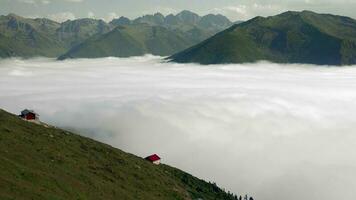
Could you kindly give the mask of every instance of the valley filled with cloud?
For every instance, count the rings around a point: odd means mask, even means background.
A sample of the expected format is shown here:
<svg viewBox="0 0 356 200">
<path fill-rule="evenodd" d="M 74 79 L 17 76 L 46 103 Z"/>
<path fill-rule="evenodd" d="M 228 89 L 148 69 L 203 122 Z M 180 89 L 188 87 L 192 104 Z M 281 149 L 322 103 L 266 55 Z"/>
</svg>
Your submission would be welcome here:
<svg viewBox="0 0 356 200">
<path fill-rule="evenodd" d="M 26 108 L 37 110 L 41 120 L 53 125 L 66 128 L 140 156 L 156 153 L 162 157 L 162 161 L 210 181 L 218 183 L 227 190 L 238 193 L 249 193 L 258 199 L 273 200 L 322 199 L 326 200 L 339 199 L 352 199 L 355 195 L 356 182 L 355 178 L 356 153 L 354 149 L 356 142 L 356 67 L 324 67 L 308 65 L 283 65 L 264 62 L 252 64 L 236 64 L 207 66 L 167 63 L 161 57 L 145 56 L 132 58 L 116 58 L 82 59 L 59 61 L 53 59 L 39 58 L 25 60 L 13 58 L 0 60 L 0 107 L 16 114 Z"/>
</svg>

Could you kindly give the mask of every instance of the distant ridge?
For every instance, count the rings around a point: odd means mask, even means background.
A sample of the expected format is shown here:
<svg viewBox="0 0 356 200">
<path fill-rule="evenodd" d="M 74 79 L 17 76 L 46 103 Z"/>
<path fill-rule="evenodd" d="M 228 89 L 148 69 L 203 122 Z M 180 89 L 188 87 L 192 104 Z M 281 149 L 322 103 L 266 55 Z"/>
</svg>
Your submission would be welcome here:
<svg viewBox="0 0 356 200">
<path fill-rule="evenodd" d="M 173 31 L 161 26 L 154 26 L 146 24 L 136 24 L 134 25 L 119 26 L 110 32 L 88 40 L 77 46 L 76 46 L 63 55 L 58 58 L 61 60 L 71 58 L 87 58 L 110 57 L 108 56 L 117 57 L 123 57 L 138 56 L 146 54 L 150 54 L 164 56 L 173 54 L 192 45 L 192 42 L 184 37 L 184 33 L 177 31 Z"/>
<path fill-rule="evenodd" d="M 45 18 L 30 19 L 21 17 L 14 14 L 10 14 L 6 16 L 0 16 L 0 57 L 32 57 L 37 56 L 56 57 L 74 46 L 95 35 L 105 33 L 113 29 L 113 27 L 102 20 L 90 19 L 78 19 L 61 23 L 56 22 Z"/>
<path fill-rule="evenodd" d="M 324 65 L 349 65 L 356 64 L 356 21 L 351 18 L 327 14 L 319 14 L 309 11 L 295 12 L 289 11 L 279 15 L 268 17 L 257 17 L 243 23 L 235 25 L 228 29 L 188 49 L 174 55 L 169 58 L 174 62 L 186 63 L 191 62 L 205 64 L 234 63 L 239 63 L 254 62 L 264 60 L 280 63 L 300 63 Z"/>
<path fill-rule="evenodd" d="M 176 15 L 172 14 L 165 16 L 160 13 L 156 13 L 152 15 L 145 15 L 132 20 L 125 17 L 121 17 L 113 20 L 109 23 L 113 26 L 119 26 L 109 33 L 90 39 L 79 45 L 72 48 L 67 52 L 59 57 L 59 59 L 76 58 L 92 58 L 112 56 L 118 57 L 141 56 L 139 55 L 150 54 L 164 56 L 168 56 L 190 47 L 231 26 L 232 22 L 222 15 L 214 15 L 210 14 L 202 17 L 192 12 L 184 10 Z"/>
<path fill-rule="evenodd" d="M 146 41 L 151 39 L 147 38 L 140 38 L 143 34 L 135 34 L 141 30 L 146 31 L 148 26 L 155 27 L 168 33 L 173 36 L 162 46 L 158 46 L 154 48 L 146 48 L 144 44 L 140 44 L 141 48 L 139 52 L 133 55 L 141 55 L 142 53 L 148 53 L 167 56 L 177 52 L 202 41 L 232 25 L 232 22 L 222 15 L 214 15 L 200 16 L 189 11 L 184 11 L 176 15 L 170 15 L 164 16 L 159 13 L 152 15 L 146 15 L 133 20 L 123 17 L 113 20 L 109 23 L 99 19 L 84 18 L 82 19 L 70 20 L 60 23 L 44 18 L 31 19 L 22 17 L 15 14 L 10 14 L 6 16 L 0 16 L 0 57 L 32 57 L 36 56 L 55 57 L 62 55 L 62 58 L 74 52 L 79 48 L 87 45 L 78 46 L 87 40 L 91 43 L 97 38 L 102 36 L 120 26 L 127 26 L 136 27 L 137 31 L 129 36 L 136 41 Z M 111 49 L 103 49 L 97 55 L 108 56 L 112 54 L 125 57 L 125 54 L 110 53 Z M 80 54 L 87 58 L 92 56 L 97 57 L 96 52 L 88 52 L 87 56 L 83 52 L 79 54 L 72 54 L 67 57 L 75 57 Z M 125 48 L 132 49 L 137 47 L 131 46 L 121 46 L 118 48 Z M 113 41 L 111 42 L 124 43 L 126 41 Z M 144 37 L 150 37 L 148 32 Z M 181 41 L 180 37 L 183 37 L 184 41 Z"/>
</svg>

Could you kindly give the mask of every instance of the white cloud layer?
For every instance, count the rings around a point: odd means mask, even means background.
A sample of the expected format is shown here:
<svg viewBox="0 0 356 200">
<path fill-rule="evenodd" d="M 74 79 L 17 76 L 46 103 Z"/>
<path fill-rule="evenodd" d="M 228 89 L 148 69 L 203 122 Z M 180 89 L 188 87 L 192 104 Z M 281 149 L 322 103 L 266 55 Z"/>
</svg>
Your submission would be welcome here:
<svg viewBox="0 0 356 200">
<path fill-rule="evenodd" d="M 73 13 L 69 12 L 59 12 L 61 13 L 57 13 L 49 15 L 48 16 L 49 19 L 59 22 L 63 22 L 68 20 L 72 20 L 76 19 L 76 17 Z"/>
<path fill-rule="evenodd" d="M 272 15 L 286 11 L 286 8 L 280 5 L 276 4 L 264 4 L 254 3 L 252 4 L 242 4 L 227 6 L 220 8 L 216 8 L 211 11 L 212 12 L 218 14 L 222 14 L 233 20 L 248 20 L 256 16 L 261 16 Z"/>
<path fill-rule="evenodd" d="M 356 66 L 344 68 L 270 64 L 262 63 L 243 65 L 221 65 L 215 66 L 183 65 L 160 62 L 160 58 L 147 56 L 127 59 L 110 58 L 70 60 L 61 62 L 48 59 L 36 59 L 28 60 L 10 59 L 0 61 L 0 107 L 16 113 L 25 108 L 34 109 L 40 113 L 42 120 L 58 126 L 79 130 L 83 134 L 141 156 L 156 153 L 160 154 L 165 162 L 192 173 L 197 176 L 213 181 L 234 192 L 249 193 L 257 199 L 270 200 L 281 200 L 320 199 L 326 200 L 343 199 L 355 199 L 356 175 L 356 102 Z"/>
<path fill-rule="evenodd" d="M 95 18 L 95 14 L 91 11 L 89 11 L 88 14 L 88 18 Z"/>
<path fill-rule="evenodd" d="M 21 3 L 36 4 L 48 4 L 54 1 L 55 0 L 16 0 Z M 60 1 L 66 2 L 70 2 L 77 3 L 84 2 L 84 0 L 62 0 Z"/>
<path fill-rule="evenodd" d="M 114 12 L 111 12 L 107 14 L 105 18 L 103 18 L 103 20 L 109 22 L 113 20 L 114 19 L 119 18 L 119 15 L 118 14 Z"/>
<path fill-rule="evenodd" d="M 69 2 L 74 2 L 79 3 L 80 2 L 84 2 L 84 0 L 63 0 Z"/>
</svg>

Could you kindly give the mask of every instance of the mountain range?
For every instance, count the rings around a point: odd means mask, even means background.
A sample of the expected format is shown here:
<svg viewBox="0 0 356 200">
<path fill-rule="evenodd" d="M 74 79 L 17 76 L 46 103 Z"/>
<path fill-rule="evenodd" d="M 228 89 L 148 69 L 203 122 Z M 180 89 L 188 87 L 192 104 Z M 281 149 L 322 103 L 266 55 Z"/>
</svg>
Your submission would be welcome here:
<svg viewBox="0 0 356 200">
<path fill-rule="evenodd" d="M 69 20 L 63 23 L 59 23 L 46 19 L 29 19 L 11 14 L 0 17 L 0 57 L 10 57 L 14 56 L 25 57 L 41 56 L 56 57 L 60 59 L 75 58 L 92 58 L 113 56 L 120 57 L 140 56 L 146 54 L 165 56 L 171 56 L 167 59 L 173 62 L 185 63 L 190 62 L 203 64 L 242 63 L 257 62 L 262 60 L 279 63 L 299 63 L 325 65 L 349 65 L 356 64 L 356 20 L 348 17 L 326 14 L 320 14 L 309 11 L 296 12 L 290 11 L 275 16 L 265 17 L 257 17 L 241 23 L 233 23 L 222 15 L 210 15 L 201 16 L 189 11 L 183 11 L 175 15 L 171 14 L 166 16 L 159 13 L 144 16 L 131 20 L 125 17 L 121 17 L 113 20 L 109 23 L 96 19 L 85 19 Z"/>
<path fill-rule="evenodd" d="M 180 31 L 173 31 L 164 27 L 160 26 L 144 24 L 135 24 L 133 25 L 128 25 L 122 26 L 120 25 L 113 30 L 105 34 L 91 38 L 80 44 L 72 48 L 66 53 L 58 58 L 60 59 L 73 58 L 92 58 L 113 56 L 116 57 L 124 57 L 137 56 L 146 54 L 150 54 L 164 56 L 171 55 L 195 44 L 190 40 L 186 38 L 184 33 Z"/>
<path fill-rule="evenodd" d="M 233 22 L 221 15 L 214 15 L 210 14 L 202 17 L 190 11 L 183 11 L 175 15 L 171 14 L 166 17 L 159 13 L 152 15 L 146 15 L 133 20 L 123 17 L 111 21 L 110 25 L 116 27 L 113 31 L 91 38 L 79 45 L 74 47 L 58 59 L 75 58 L 89 58 L 113 56 L 120 57 L 137 56 L 147 54 L 166 56 L 176 53 L 196 44 L 225 29 L 231 26 Z"/>
<path fill-rule="evenodd" d="M 180 170 L 163 164 L 155 165 L 141 158 L 104 144 L 49 125 L 32 123 L 21 119 L 14 115 L 0 109 L 0 199 L 4 200 L 17 199 L 94 199 L 161 200 L 194 200 L 199 199 L 212 200 L 216 199 L 233 200 L 238 197 L 221 189 L 215 184 L 206 182 Z"/>
<path fill-rule="evenodd" d="M 310 11 L 294 12 L 290 11 L 275 16 L 267 17 L 257 17 L 243 23 L 235 25 L 196 45 L 170 57 L 173 62 L 178 62 L 182 63 L 191 62 L 203 64 L 238 63 L 255 62 L 263 60 L 279 63 L 300 63 L 324 65 L 349 65 L 356 64 L 356 20 L 346 17 L 327 14 L 318 14 Z"/>
<path fill-rule="evenodd" d="M 113 29 L 112 26 L 101 20 L 89 19 L 81 19 L 60 23 L 44 18 L 31 19 L 18 16 L 14 14 L 10 14 L 6 16 L 0 16 L 0 57 L 13 57 L 11 56 L 24 57 L 42 56 L 51 57 L 56 57 L 62 54 L 72 47 L 95 35 L 105 33 Z"/>
<path fill-rule="evenodd" d="M 86 57 L 115 56 L 124 57 L 133 55 L 137 56 L 145 54 L 150 54 L 167 56 L 182 50 L 200 42 L 225 29 L 232 25 L 232 22 L 222 15 L 211 15 L 201 16 L 189 11 L 183 11 L 175 15 L 171 14 L 166 17 L 159 13 L 152 15 L 146 15 L 133 20 L 123 17 L 115 19 L 108 23 L 102 20 L 85 18 L 83 19 L 70 20 L 60 23 L 44 18 L 31 19 L 11 14 L 4 16 L 0 16 L 0 57 L 31 57 L 35 56 L 56 57 L 61 56 L 61 58 L 72 57 Z M 152 43 L 155 43 L 160 37 L 165 37 L 157 47 L 152 47 Z M 93 51 L 92 41 L 97 41 L 101 45 L 94 45 L 95 51 Z M 122 44 L 133 44 L 133 46 L 122 46 Z M 106 46 L 108 42 L 113 44 Z"/>
</svg>

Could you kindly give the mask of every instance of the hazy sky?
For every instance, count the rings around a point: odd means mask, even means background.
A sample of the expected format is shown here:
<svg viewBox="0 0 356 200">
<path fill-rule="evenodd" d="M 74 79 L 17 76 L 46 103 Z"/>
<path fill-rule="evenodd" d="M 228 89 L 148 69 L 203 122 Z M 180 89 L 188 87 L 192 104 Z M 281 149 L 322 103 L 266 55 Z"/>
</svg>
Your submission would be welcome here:
<svg viewBox="0 0 356 200">
<path fill-rule="evenodd" d="M 310 10 L 318 12 L 339 14 L 356 18 L 356 0 L 262 0 L 0 0 L 0 14 L 5 15 L 9 13 L 14 13 L 29 17 L 47 17 L 59 21 L 63 21 L 67 19 L 90 17 L 101 18 L 107 20 L 121 16 L 126 16 L 130 18 L 134 18 L 146 14 L 151 14 L 156 12 L 160 12 L 164 14 L 173 13 L 177 13 L 183 10 L 191 10 L 201 15 L 209 13 L 217 13 L 224 14 L 232 20 L 245 20 L 258 15 L 266 16 L 276 14 L 288 10 Z"/>
</svg>

